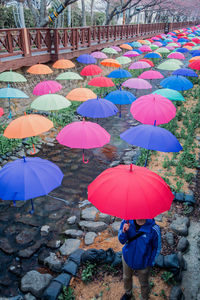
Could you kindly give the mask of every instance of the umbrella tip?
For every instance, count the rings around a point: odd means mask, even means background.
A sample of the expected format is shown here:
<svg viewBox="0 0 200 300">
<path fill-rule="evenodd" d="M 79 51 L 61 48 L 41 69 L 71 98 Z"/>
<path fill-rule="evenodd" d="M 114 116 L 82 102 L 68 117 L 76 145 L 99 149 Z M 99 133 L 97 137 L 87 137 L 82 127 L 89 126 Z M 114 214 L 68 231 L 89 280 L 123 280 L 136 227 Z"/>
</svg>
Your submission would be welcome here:
<svg viewBox="0 0 200 300">
<path fill-rule="evenodd" d="M 132 172 L 133 170 L 133 164 L 130 164 L 130 168 L 129 171 Z"/>
<path fill-rule="evenodd" d="M 23 156 L 23 159 L 25 163 L 26 161 L 25 156 Z"/>
</svg>

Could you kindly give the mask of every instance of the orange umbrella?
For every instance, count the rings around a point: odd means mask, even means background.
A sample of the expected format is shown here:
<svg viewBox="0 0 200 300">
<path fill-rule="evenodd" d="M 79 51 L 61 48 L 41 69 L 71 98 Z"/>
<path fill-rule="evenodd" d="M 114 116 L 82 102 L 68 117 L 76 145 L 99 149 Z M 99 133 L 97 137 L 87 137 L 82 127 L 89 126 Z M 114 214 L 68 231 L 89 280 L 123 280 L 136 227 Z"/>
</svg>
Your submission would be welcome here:
<svg viewBox="0 0 200 300">
<path fill-rule="evenodd" d="M 72 61 L 65 59 L 59 59 L 61 60 L 57 60 L 52 66 L 53 68 L 60 69 L 65 69 L 74 68 L 75 66 L 75 65 Z"/>
<path fill-rule="evenodd" d="M 54 72 L 47 66 L 43 64 L 37 64 L 32 66 L 27 70 L 28 73 L 40 75 L 41 73 L 41 75 L 44 74 L 49 74 Z"/>
<path fill-rule="evenodd" d="M 4 132 L 4 136 L 10 139 L 13 138 L 20 139 L 35 136 L 45 132 L 49 130 L 53 127 L 53 122 L 43 116 L 35 114 L 28 114 L 30 115 L 25 115 L 18 118 L 12 121 L 7 127 Z"/>
<path fill-rule="evenodd" d="M 102 64 L 104 66 L 110 67 L 114 67 L 118 68 L 121 67 L 121 64 L 118 63 L 117 60 L 113 59 L 105 59 L 101 61 L 100 64 Z"/>
<path fill-rule="evenodd" d="M 124 44 L 120 45 L 120 49 L 121 48 L 128 50 L 132 50 L 133 48 L 128 44 Z"/>
<path fill-rule="evenodd" d="M 190 63 L 196 60 L 200 60 L 200 56 L 194 56 L 196 57 L 192 57 L 189 61 Z"/>
<path fill-rule="evenodd" d="M 66 98 L 69 100 L 74 101 L 82 101 L 82 102 L 87 100 L 90 99 L 96 99 L 97 97 L 97 95 L 91 90 L 87 88 L 76 88 L 72 90 L 67 94 Z"/>
</svg>

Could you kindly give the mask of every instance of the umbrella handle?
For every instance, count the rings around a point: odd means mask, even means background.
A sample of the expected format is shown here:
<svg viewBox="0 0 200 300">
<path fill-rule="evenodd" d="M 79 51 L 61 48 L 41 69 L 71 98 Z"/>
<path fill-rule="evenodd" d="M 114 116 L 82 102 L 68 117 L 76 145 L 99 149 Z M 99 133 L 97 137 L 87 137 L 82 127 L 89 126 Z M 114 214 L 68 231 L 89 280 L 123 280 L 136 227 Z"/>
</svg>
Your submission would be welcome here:
<svg viewBox="0 0 200 300">
<path fill-rule="evenodd" d="M 33 200 L 31 198 L 31 206 L 32 206 L 30 211 L 28 212 L 32 215 L 34 213 L 34 209 Z"/>
<path fill-rule="evenodd" d="M 89 160 L 85 161 L 84 156 L 84 150 L 83 148 L 82 160 L 84 164 L 86 164 L 90 161 Z"/>
<path fill-rule="evenodd" d="M 36 151 L 34 144 L 32 144 L 33 148 L 33 152 L 30 152 L 31 155 L 33 155 L 37 152 Z"/>
</svg>

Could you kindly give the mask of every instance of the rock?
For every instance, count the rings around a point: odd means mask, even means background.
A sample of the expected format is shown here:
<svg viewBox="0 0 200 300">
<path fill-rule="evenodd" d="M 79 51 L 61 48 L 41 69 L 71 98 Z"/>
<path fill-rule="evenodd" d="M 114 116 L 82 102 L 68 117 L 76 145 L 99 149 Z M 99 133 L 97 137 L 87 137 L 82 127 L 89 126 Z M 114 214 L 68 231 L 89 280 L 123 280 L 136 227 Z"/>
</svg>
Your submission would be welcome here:
<svg viewBox="0 0 200 300">
<path fill-rule="evenodd" d="M 68 237 L 77 238 L 81 238 L 83 236 L 84 232 L 81 230 L 71 229 L 69 229 L 65 231 L 64 234 Z"/>
<path fill-rule="evenodd" d="M 167 232 L 164 236 L 167 242 L 170 246 L 173 246 L 174 244 L 174 236 L 172 232 Z"/>
<path fill-rule="evenodd" d="M 188 234 L 189 219 L 188 217 L 184 217 L 176 216 L 176 219 L 171 223 L 170 228 L 176 233 L 182 236 L 187 236 Z"/>
<path fill-rule="evenodd" d="M 24 158 L 22 157 L 26 155 L 25 154 L 24 150 L 21 150 L 17 152 L 17 156 L 21 158 Z"/>
<path fill-rule="evenodd" d="M 51 252 L 49 256 L 44 259 L 44 265 L 47 265 L 50 269 L 51 270 L 56 272 L 60 272 L 62 267 L 62 261 L 58 259 L 58 258 L 55 253 L 53 253 Z"/>
<path fill-rule="evenodd" d="M 69 284 L 72 276 L 70 274 L 64 273 L 62 273 L 59 275 L 55 278 L 54 277 L 54 281 L 58 282 L 67 287 Z"/>
<path fill-rule="evenodd" d="M 92 205 L 90 204 L 92 203 L 87 200 L 83 200 L 85 201 L 81 201 L 79 205 L 79 208 L 86 207 L 84 206 L 90 205 Z"/>
<path fill-rule="evenodd" d="M 52 278 L 53 277 L 49 274 L 41 274 L 38 272 L 34 270 L 30 271 L 23 276 L 21 280 L 21 290 L 24 292 L 31 292 L 34 296 L 38 297 L 42 296 L 42 294 L 44 290 L 48 285 L 50 282 Z"/>
<path fill-rule="evenodd" d="M 49 143 L 51 142 L 47 143 L 48 146 L 53 147 L 54 145 L 54 143 Z"/>
<path fill-rule="evenodd" d="M 100 213 L 98 217 L 98 220 L 101 221 L 106 222 L 104 223 L 109 224 L 111 220 L 111 216 L 107 214 L 101 213 Z"/>
<path fill-rule="evenodd" d="M 78 266 L 74 261 L 70 260 L 68 260 L 63 267 L 63 271 L 73 276 L 75 276 L 77 272 L 78 268 Z"/>
<path fill-rule="evenodd" d="M 45 137 L 45 142 L 48 142 L 53 143 L 55 140 L 55 138 Z"/>
<path fill-rule="evenodd" d="M 184 296 L 180 286 L 173 286 L 170 292 L 169 300 L 184 300 Z"/>
<path fill-rule="evenodd" d="M 69 255 L 74 251 L 78 249 L 80 245 L 80 240 L 76 239 L 68 239 L 66 240 L 65 240 L 64 244 L 59 248 L 59 252 L 60 251 L 62 255 Z"/>
<path fill-rule="evenodd" d="M 180 239 L 177 245 L 177 250 L 182 252 L 186 251 L 189 245 L 189 244 L 188 240 L 184 237 L 180 237 L 182 238 Z"/>
<path fill-rule="evenodd" d="M 117 221 L 115 221 L 115 222 L 111 224 L 111 228 L 114 235 L 117 235 L 121 224 L 121 222 Z"/>
<path fill-rule="evenodd" d="M 76 223 L 77 217 L 75 216 L 71 216 L 71 217 L 67 219 L 67 223 L 70 225 L 72 225 Z"/>
<path fill-rule="evenodd" d="M 41 233 L 43 236 L 48 235 L 50 228 L 50 226 L 46 225 L 45 225 L 41 227 Z"/>
<path fill-rule="evenodd" d="M 194 199 L 194 194 L 192 191 L 189 193 L 185 194 L 185 199 L 184 197 L 185 202 L 187 202 L 191 204 L 195 204 L 196 202 L 195 197 Z"/>
<path fill-rule="evenodd" d="M 25 295 L 24 300 L 36 300 L 36 298 L 30 293 L 29 293 Z"/>
<path fill-rule="evenodd" d="M 109 167 L 114 167 L 120 164 L 120 161 L 112 161 L 114 162 L 110 163 Z"/>
<path fill-rule="evenodd" d="M 9 267 L 9 271 L 17 276 L 20 276 L 22 272 L 22 269 L 20 264 L 15 264 L 17 265 L 12 265 Z"/>
<path fill-rule="evenodd" d="M 16 237 L 16 242 L 19 244 L 25 244 L 29 243 L 34 240 L 35 236 L 38 231 L 36 228 L 32 228 L 30 229 L 26 229 L 20 232 Z"/>
<path fill-rule="evenodd" d="M 83 210 L 82 210 L 81 214 L 81 218 L 88 221 L 95 221 L 98 210 L 93 206 L 92 207 L 86 208 Z"/>
<path fill-rule="evenodd" d="M 85 245 L 89 245 L 93 244 L 94 240 L 97 235 L 96 233 L 92 232 L 88 232 L 85 236 L 85 241 L 84 239 Z"/>
<path fill-rule="evenodd" d="M 10 298 L 4 297 L 0 297 L 0 300 L 23 300 L 24 299 L 23 296 L 19 295 L 20 296 L 8 297 Z"/>
<path fill-rule="evenodd" d="M 9 240 L 6 238 L 0 238 L 0 249 L 4 252 L 8 254 L 13 254 L 15 251 L 10 244 Z"/>
<path fill-rule="evenodd" d="M 98 232 L 100 232 L 106 229 L 107 228 L 107 224 L 103 222 L 99 222 L 85 221 L 81 221 L 80 223 L 79 221 L 79 226 L 83 229 L 85 229 L 89 231 Z"/>
<path fill-rule="evenodd" d="M 38 240 L 35 244 L 25 249 L 21 250 L 18 252 L 18 256 L 22 258 L 28 258 L 32 256 L 42 245 L 45 242 L 42 240 Z"/>
<path fill-rule="evenodd" d="M 28 156 L 29 154 L 30 156 L 33 151 L 33 149 L 28 149 L 27 152 Z M 38 153 L 40 150 L 36 148 L 35 147 L 34 155 Z"/>
<path fill-rule="evenodd" d="M 51 240 L 47 243 L 47 247 L 51 248 L 52 249 L 56 249 L 60 247 L 61 245 L 61 241 L 59 240 Z"/>
<path fill-rule="evenodd" d="M 14 156 L 10 156 L 10 159 L 14 161 L 18 159 L 18 157 Z"/>
<path fill-rule="evenodd" d="M 62 289 L 62 284 L 58 282 L 53 280 L 44 292 L 43 295 L 42 299 L 45 300 L 56 300 L 58 299 L 58 295 L 61 293 Z"/>
</svg>

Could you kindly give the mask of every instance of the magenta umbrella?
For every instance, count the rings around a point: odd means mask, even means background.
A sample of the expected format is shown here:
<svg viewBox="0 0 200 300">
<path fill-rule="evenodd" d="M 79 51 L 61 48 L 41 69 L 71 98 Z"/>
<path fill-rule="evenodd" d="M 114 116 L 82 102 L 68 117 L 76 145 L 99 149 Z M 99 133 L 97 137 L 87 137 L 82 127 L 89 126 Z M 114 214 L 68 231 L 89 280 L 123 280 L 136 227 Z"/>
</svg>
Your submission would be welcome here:
<svg viewBox="0 0 200 300">
<path fill-rule="evenodd" d="M 151 84 L 147 81 L 143 79 L 137 78 L 131 78 L 127 80 L 122 84 L 122 86 L 135 89 L 150 89 L 152 88 Z"/>
<path fill-rule="evenodd" d="M 172 103 L 171 101 L 164 97 L 160 95 L 152 94 L 151 94 L 139 97 L 136 101 L 132 103 L 131 108 L 130 110 L 134 118 L 135 119 L 144 124 L 153 125 L 156 123 L 156 125 L 164 124 L 169 122 L 169 121 L 175 117 L 176 113 L 176 108 Z"/>
<path fill-rule="evenodd" d="M 143 52 L 151 52 L 152 51 L 150 47 L 151 46 L 144 45 L 140 47 L 139 50 Z"/>
<path fill-rule="evenodd" d="M 125 52 L 123 55 L 123 56 L 130 57 L 135 57 L 140 55 L 138 52 L 130 50 L 130 51 Z"/>
<path fill-rule="evenodd" d="M 108 58 L 106 54 L 102 52 L 98 51 L 91 53 L 92 56 L 97 59 L 104 59 Z"/>
<path fill-rule="evenodd" d="M 160 42 L 153 42 L 153 45 L 155 45 L 159 47 L 161 47 L 163 44 Z"/>
<path fill-rule="evenodd" d="M 84 121 L 78 122 L 74 122 L 67 125 L 59 132 L 56 138 L 59 143 L 65 146 L 72 148 L 78 148 L 83 149 L 83 160 L 84 164 L 89 162 L 84 160 L 84 149 L 96 148 L 101 147 L 110 142 L 110 135 L 106 130 L 96 123 L 91 122 L 83 120 Z"/>
<path fill-rule="evenodd" d="M 122 50 L 120 47 L 116 46 L 110 46 L 110 48 L 111 48 L 117 51 L 117 52 L 121 52 Z"/>
<path fill-rule="evenodd" d="M 140 69 L 151 68 L 151 65 L 148 63 L 144 61 L 139 61 L 132 63 L 129 67 L 129 69 Z"/>
<path fill-rule="evenodd" d="M 155 79 L 161 79 L 165 77 L 160 73 L 160 72 L 152 70 L 147 70 L 149 71 L 146 71 L 139 75 L 138 78 L 145 79 L 150 79 L 148 80 Z"/>
<path fill-rule="evenodd" d="M 35 86 L 33 90 L 33 94 L 38 96 L 48 94 L 50 93 L 53 94 L 57 92 L 62 89 L 62 85 L 56 81 L 52 81 L 50 80 L 48 81 L 43 81 L 39 83 Z"/>
<path fill-rule="evenodd" d="M 168 58 L 177 59 L 181 59 L 181 60 L 185 59 L 185 57 L 182 53 L 178 52 L 172 52 L 174 53 L 170 53 L 167 57 Z"/>
</svg>

